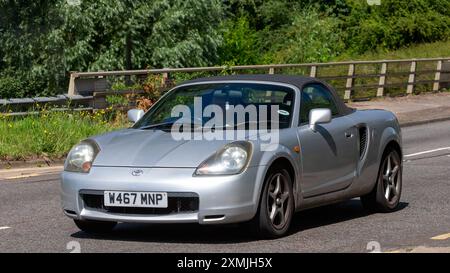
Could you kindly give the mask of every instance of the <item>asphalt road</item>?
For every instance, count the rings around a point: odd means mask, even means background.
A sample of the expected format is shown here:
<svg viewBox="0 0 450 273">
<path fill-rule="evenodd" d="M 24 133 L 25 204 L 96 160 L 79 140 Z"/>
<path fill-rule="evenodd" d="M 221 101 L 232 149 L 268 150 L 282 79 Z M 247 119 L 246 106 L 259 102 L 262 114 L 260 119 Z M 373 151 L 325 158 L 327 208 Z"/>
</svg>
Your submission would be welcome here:
<svg viewBox="0 0 450 273">
<path fill-rule="evenodd" d="M 401 206 L 397 212 L 386 214 L 368 214 L 362 207 L 358 198 L 339 204 L 311 210 L 296 214 L 290 236 L 275 240 L 257 240 L 251 232 L 236 225 L 224 226 L 174 225 L 119 224 L 112 234 L 101 236 L 95 236 L 79 231 L 72 222 L 61 213 L 58 175 L 49 175 L 0 181 L 0 252 L 69 252 L 70 246 L 79 244 L 81 252 L 367 252 L 368 243 L 374 241 L 375 248 L 379 242 L 382 251 L 408 250 L 418 246 L 439 247 L 434 249 L 448 250 L 450 246 L 450 236 L 442 235 L 450 233 L 450 149 L 434 151 L 406 157 L 404 165 L 404 185 Z M 403 128 L 404 154 L 408 155 L 450 146 L 450 121 Z M 440 240 L 430 238 L 441 235 Z"/>
</svg>

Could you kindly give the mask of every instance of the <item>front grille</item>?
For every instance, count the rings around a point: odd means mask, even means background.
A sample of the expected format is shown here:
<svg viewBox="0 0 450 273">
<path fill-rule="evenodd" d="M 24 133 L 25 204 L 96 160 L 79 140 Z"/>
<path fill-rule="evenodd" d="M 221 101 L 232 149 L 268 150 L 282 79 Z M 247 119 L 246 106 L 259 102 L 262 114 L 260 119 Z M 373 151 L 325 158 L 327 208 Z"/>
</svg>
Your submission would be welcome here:
<svg viewBox="0 0 450 273">
<path fill-rule="evenodd" d="M 80 192 L 80 195 L 83 201 L 86 208 L 103 211 L 104 212 L 122 214 L 134 214 L 157 215 L 164 215 L 176 213 L 190 213 L 197 212 L 199 208 L 199 198 L 196 194 L 192 193 L 168 193 L 168 208 L 151 208 L 129 207 L 105 207 L 103 198 L 103 194 L 102 190 L 92 194 L 92 191 L 88 193 L 84 192 Z"/>
</svg>

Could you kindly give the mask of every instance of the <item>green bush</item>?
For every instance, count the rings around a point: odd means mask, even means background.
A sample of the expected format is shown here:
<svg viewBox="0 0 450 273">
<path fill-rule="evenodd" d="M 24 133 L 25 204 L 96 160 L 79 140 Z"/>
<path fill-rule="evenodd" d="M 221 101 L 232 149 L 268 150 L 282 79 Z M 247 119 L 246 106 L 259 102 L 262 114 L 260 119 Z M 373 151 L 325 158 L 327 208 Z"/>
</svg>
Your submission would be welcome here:
<svg viewBox="0 0 450 273">
<path fill-rule="evenodd" d="M 34 75 L 28 75 L 25 73 L 15 72 L 17 73 L 11 73 L 5 72 L 0 74 L 0 98 L 16 98 L 29 97 L 46 96 L 50 96 L 55 94 L 48 89 L 44 79 L 44 78 Z"/>
<path fill-rule="evenodd" d="M 247 17 L 241 17 L 236 20 L 228 20 L 224 25 L 223 43 L 219 51 L 220 53 L 220 59 L 224 64 L 231 65 L 248 65 L 257 64 L 259 61 L 259 53 L 257 45 L 257 34 L 254 30 L 250 28 L 249 22 Z"/>
<path fill-rule="evenodd" d="M 344 22 L 343 26 L 346 36 L 347 45 L 349 49 L 358 53 L 364 53 L 369 50 L 382 49 L 396 49 L 416 43 L 432 42 L 446 39 L 450 34 L 450 28 L 449 24 L 450 20 L 450 1 L 446 0 L 441 1 L 431 0 L 411 0 L 407 1 L 389 0 L 382 0 L 380 6 L 369 6 L 363 1 L 357 1 L 347 1 L 350 6 L 350 14 L 343 18 Z"/>
<path fill-rule="evenodd" d="M 339 55 L 344 49 L 344 44 L 341 39 L 342 33 L 338 30 L 339 22 L 337 18 L 322 16 L 316 9 L 305 9 L 295 16 L 291 25 L 287 27 L 271 40 L 276 40 L 272 49 L 267 58 L 276 63 L 293 63 L 316 62 L 326 62 Z"/>
<path fill-rule="evenodd" d="M 23 97 L 25 92 L 21 84 L 16 78 L 9 76 L 0 76 L 0 98 L 6 98 Z"/>
</svg>

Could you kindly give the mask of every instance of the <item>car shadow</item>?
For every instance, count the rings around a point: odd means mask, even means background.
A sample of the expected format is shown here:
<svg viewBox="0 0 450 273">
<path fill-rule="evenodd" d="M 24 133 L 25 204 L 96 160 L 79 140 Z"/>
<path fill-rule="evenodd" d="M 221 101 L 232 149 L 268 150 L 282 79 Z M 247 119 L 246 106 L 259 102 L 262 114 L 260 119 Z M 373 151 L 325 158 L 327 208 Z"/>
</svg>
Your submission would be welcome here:
<svg viewBox="0 0 450 273">
<path fill-rule="evenodd" d="M 71 234 L 72 237 L 79 239 L 91 239 L 121 241 L 149 242 L 158 243 L 179 243 L 202 244 L 231 244 L 258 241 L 259 239 L 253 231 L 250 225 L 242 224 L 217 225 L 179 224 L 135 224 L 123 223 L 118 225 L 112 232 L 105 234 L 91 234 L 81 231 Z M 368 216 L 368 215 L 373 214 L 363 208 L 359 199 L 353 199 L 345 202 L 307 210 L 297 213 L 294 217 L 289 234 L 290 235 L 306 230 Z M 397 210 L 401 210 L 407 207 L 409 203 L 401 202 Z"/>
<path fill-rule="evenodd" d="M 376 213 L 364 209 L 359 199 L 352 199 L 344 202 L 302 211 L 297 213 L 294 218 L 291 227 L 290 234 L 294 234 L 301 231 L 343 222 L 369 216 Z M 408 206 L 409 202 L 400 202 L 395 212 L 402 210 Z"/>
</svg>

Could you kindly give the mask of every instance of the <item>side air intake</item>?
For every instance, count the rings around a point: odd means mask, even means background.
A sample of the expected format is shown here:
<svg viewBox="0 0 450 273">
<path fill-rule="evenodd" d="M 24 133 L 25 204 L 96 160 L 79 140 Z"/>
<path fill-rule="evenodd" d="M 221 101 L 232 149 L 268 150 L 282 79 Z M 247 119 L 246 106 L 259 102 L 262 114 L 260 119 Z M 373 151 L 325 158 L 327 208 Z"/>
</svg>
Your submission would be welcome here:
<svg viewBox="0 0 450 273">
<path fill-rule="evenodd" d="M 359 153 L 360 159 L 362 159 L 364 155 L 367 148 L 367 127 L 360 127 L 359 130 Z"/>
</svg>

